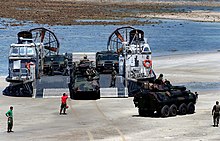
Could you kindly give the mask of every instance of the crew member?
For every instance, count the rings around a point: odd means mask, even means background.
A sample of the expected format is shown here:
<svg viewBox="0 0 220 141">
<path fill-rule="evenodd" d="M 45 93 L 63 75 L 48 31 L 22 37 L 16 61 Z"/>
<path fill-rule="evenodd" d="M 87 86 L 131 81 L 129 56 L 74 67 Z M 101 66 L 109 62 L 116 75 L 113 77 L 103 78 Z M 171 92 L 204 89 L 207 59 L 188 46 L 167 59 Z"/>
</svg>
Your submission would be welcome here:
<svg viewBox="0 0 220 141">
<path fill-rule="evenodd" d="M 63 110 L 63 114 L 66 114 L 66 109 L 68 108 L 67 103 L 68 94 L 67 96 L 66 93 L 63 93 L 63 96 L 61 98 L 61 103 L 60 114 L 61 116 Z"/>
<path fill-rule="evenodd" d="M 110 87 L 115 87 L 115 85 L 116 77 L 117 73 L 114 67 L 113 66 L 111 77 L 112 75 Z"/>
<path fill-rule="evenodd" d="M 83 59 L 81 61 L 80 59 L 80 64 L 85 62 L 88 61 L 89 61 L 89 60 L 87 56 L 88 55 L 84 55 Z"/>
<path fill-rule="evenodd" d="M 164 74 L 160 74 L 159 76 L 155 81 L 156 84 L 160 85 L 164 84 L 163 75 Z"/>
<path fill-rule="evenodd" d="M 12 131 L 13 123 L 13 108 L 11 105 L 10 108 L 8 111 L 8 113 L 7 111 L 5 115 L 8 117 L 8 123 L 7 132 L 14 132 Z"/>
<path fill-rule="evenodd" d="M 212 113 L 213 117 L 214 127 L 218 127 L 219 122 L 219 118 L 220 106 L 218 101 L 216 101 L 216 105 L 213 106 Z"/>
</svg>

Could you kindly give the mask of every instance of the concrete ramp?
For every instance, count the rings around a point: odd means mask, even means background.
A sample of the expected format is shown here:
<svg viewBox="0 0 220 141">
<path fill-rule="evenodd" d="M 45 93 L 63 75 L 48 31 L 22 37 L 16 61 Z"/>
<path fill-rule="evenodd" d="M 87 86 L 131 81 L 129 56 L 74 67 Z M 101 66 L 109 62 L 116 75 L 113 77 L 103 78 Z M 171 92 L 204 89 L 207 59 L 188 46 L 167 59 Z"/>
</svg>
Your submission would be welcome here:
<svg viewBox="0 0 220 141">
<path fill-rule="evenodd" d="M 54 89 L 50 88 L 52 89 L 44 89 L 43 94 L 43 98 L 55 98 L 60 97 L 64 94 L 62 93 L 67 93 L 68 94 L 69 93 L 69 89 L 65 88 Z"/>
<path fill-rule="evenodd" d="M 127 89 L 124 85 L 124 78 L 121 76 L 117 76 L 116 79 L 115 87 L 110 87 L 111 79 L 111 74 L 101 74 L 100 77 L 100 96 L 101 98 L 108 97 L 128 97 L 128 93 Z"/>
<path fill-rule="evenodd" d="M 117 88 L 100 88 L 100 97 L 103 98 L 107 98 L 120 97 L 124 98 L 128 97 L 128 93 L 126 88 L 119 89 Z"/>
<path fill-rule="evenodd" d="M 33 98 L 41 98 L 56 97 L 61 96 L 65 91 L 65 93 L 69 93 L 68 84 L 70 80 L 69 76 L 56 75 L 54 76 L 42 76 L 41 79 L 37 79 L 34 85 L 35 85 L 34 87 L 33 94 Z"/>
</svg>

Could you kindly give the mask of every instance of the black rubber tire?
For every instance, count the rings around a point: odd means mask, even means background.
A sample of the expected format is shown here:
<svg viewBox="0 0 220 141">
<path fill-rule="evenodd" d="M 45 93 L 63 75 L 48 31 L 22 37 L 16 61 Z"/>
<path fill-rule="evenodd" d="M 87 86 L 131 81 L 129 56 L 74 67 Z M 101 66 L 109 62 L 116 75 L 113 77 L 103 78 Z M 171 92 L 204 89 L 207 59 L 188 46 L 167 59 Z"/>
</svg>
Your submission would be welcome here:
<svg viewBox="0 0 220 141">
<path fill-rule="evenodd" d="M 146 116 L 145 110 L 139 108 L 138 111 L 140 116 Z"/>
<path fill-rule="evenodd" d="M 187 114 L 187 107 L 185 103 L 182 103 L 179 107 L 179 114 L 183 115 Z"/>
<path fill-rule="evenodd" d="M 169 109 L 170 115 L 171 116 L 176 116 L 177 114 L 177 106 L 174 104 L 172 104 Z"/>
<path fill-rule="evenodd" d="M 195 111 L 195 106 L 191 101 L 187 106 L 187 113 L 189 114 L 193 114 Z"/>
<path fill-rule="evenodd" d="M 168 117 L 170 113 L 169 112 L 169 106 L 168 105 L 164 105 L 162 109 L 161 110 L 161 116 L 164 117 Z"/>
</svg>

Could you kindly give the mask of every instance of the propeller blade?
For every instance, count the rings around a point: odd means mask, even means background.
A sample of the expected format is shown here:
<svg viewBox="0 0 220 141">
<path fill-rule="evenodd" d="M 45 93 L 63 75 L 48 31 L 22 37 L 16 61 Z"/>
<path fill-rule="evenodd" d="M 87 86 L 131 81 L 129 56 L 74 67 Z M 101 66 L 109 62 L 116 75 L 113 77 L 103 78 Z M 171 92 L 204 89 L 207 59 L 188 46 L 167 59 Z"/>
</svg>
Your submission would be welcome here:
<svg viewBox="0 0 220 141">
<path fill-rule="evenodd" d="M 42 30 L 41 33 L 41 42 L 43 42 L 45 35 L 45 30 Z"/>
<path fill-rule="evenodd" d="M 124 38 L 122 36 L 119 32 L 120 31 L 115 31 L 115 35 L 119 38 L 121 42 L 124 42 Z"/>
<path fill-rule="evenodd" d="M 117 53 L 120 54 L 123 52 L 123 47 L 122 47 L 118 49 L 117 48 Z"/>
<path fill-rule="evenodd" d="M 52 51 L 57 52 L 57 48 L 48 46 L 44 46 L 45 49 Z"/>
</svg>

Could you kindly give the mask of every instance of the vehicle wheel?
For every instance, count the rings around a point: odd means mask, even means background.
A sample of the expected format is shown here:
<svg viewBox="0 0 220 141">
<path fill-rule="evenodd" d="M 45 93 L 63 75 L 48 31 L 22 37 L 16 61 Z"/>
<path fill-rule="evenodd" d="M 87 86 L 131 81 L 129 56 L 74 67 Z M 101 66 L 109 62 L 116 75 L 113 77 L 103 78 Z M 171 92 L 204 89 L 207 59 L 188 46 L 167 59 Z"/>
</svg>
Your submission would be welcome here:
<svg viewBox="0 0 220 141">
<path fill-rule="evenodd" d="M 185 115 L 187 112 L 187 107 L 185 103 L 182 103 L 179 108 L 179 112 L 181 115 Z"/>
<path fill-rule="evenodd" d="M 195 106 L 191 101 L 187 106 L 187 113 L 189 114 L 193 114 L 195 111 Z"/>
<path fill-rule="evenodd" d="M 176 116 L 177 114 L 177 106 L 174 104 L 172 104 L 169 109 L 170 115 L 172 116 Z"/>
<path fill-rule="evenodd" d="M 161 116 L 164 117 L 168 117 L 169 115 L 169 106 L 166 105 L 162 107 L 164 108 L 161 109 Z"/>
<path fill-rule="evenodd" d="M 145 116 L 146 115 L 145 110 L 139 108 L 138 111 L 140 116 Z"/>
</svg>

